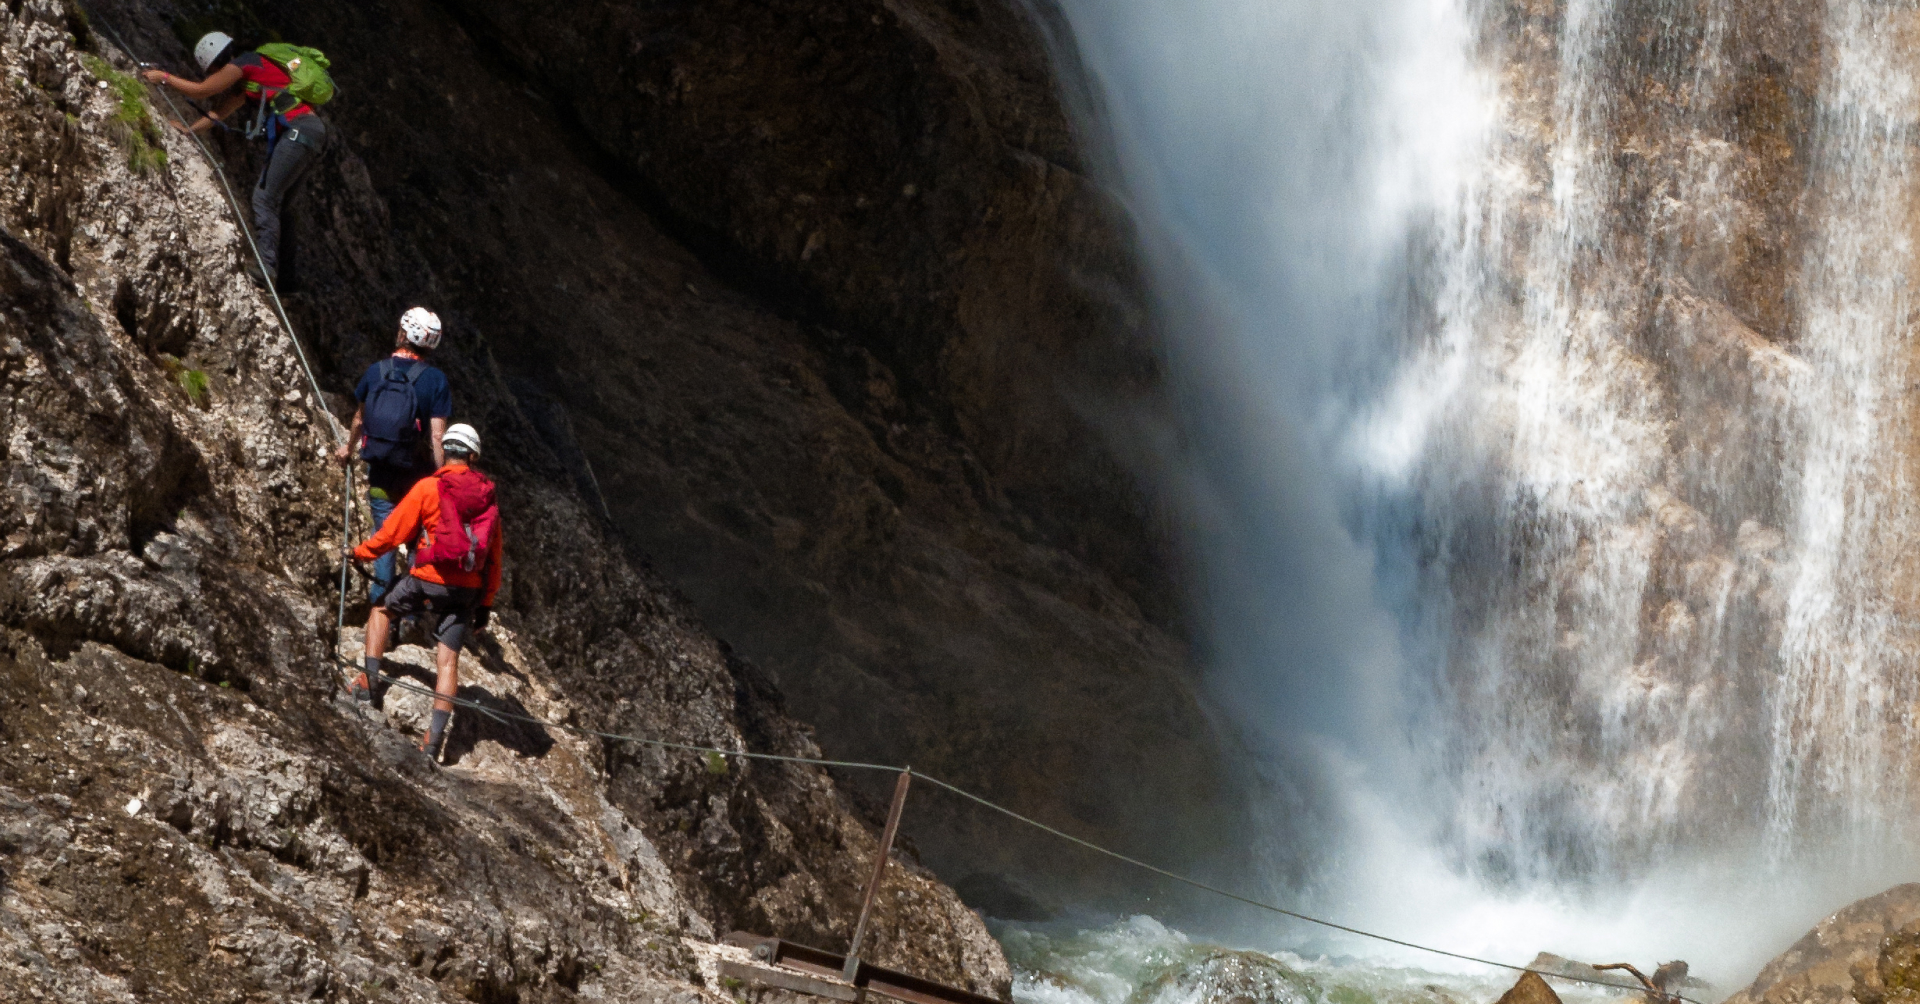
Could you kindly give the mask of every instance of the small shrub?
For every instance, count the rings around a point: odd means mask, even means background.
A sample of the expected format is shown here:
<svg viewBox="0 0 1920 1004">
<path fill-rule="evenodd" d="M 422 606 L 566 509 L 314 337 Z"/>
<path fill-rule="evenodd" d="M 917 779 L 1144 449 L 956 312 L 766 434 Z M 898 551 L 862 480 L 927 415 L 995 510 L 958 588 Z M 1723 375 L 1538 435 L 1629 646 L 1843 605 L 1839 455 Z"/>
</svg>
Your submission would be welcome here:
<svg viewBox="0 0 1920 1004">
<path fill-rule="evenodd" d="M 725 756 L 717 752 L 710 751 L 705 754 L 706 766 L 706 772 L 710 775 L 723 776 L 728 773 L 729 767 Z"/>
<path fill-rule="evenodd" d="M 160 131 L 146 104 L 144 86 L 134 77 L 117 71 L 103 59 L 91 54 L 81 54 L 82 63 L 95 77 L 107 83 L 118 99 L 119 106 L 110 119 L 119 127 L 128 150 L 128 168 L 136 173 L 144 173 L 163 167 L 167 161 Z"/>
</svg>

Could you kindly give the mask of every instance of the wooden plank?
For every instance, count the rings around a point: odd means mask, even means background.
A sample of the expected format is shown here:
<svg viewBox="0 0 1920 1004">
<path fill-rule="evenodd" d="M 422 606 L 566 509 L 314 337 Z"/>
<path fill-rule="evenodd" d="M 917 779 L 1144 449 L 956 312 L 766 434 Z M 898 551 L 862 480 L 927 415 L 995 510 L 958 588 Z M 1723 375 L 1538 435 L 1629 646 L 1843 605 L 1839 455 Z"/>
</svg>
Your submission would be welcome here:
<svg viewBox="0 0 1920 1004">
<path fill-rule="evenodd" d="M 851 983 L 857 988 L 915 1004 L 1004 1004 L 994 998 L 860 961 L 856 965 L 856 977 Z M 783 969 L 835 979 L 835 986 L 847 986 L 848 982 L 839 978 L 848 966 L 846 957 L 789 941 L 734 931 L 725 938 L 725 942 L 751 951 L 758 962 Z"/>
<path fill-rule="evenodd" d="M 749 965 L 728 960 L 719 960 L 718 970 L 722 979 L 734 979 L 746 984 L 774 988 L 838 1001 L 857 1002 L 864 996 L 858 988 L 843 983 L 831 982 L 800 973 Z"/>
</svg>

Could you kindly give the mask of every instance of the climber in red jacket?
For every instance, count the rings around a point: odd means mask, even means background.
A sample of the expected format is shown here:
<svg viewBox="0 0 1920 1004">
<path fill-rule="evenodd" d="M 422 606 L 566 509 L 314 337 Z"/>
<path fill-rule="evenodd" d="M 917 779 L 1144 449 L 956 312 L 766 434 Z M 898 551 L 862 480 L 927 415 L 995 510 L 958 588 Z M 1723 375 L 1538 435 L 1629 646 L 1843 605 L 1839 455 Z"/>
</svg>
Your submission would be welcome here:
<svg viewBox="0 0 1920 1004">
<path fill-rule="evenodd" d="M 392 617 L 423 617 L 436 637 L 437 684 L 431 722 L 419 748 L 438 759 L 458 686 L 458 655 L 470 632 L 485 631 L 501 580 L 502 535 L 492 481 L 471 466 L 481 451 L 478 433 L 469 424 L 457 423 L 447 429 L 441 443 L 447 462 L 436 473 L 413 486 L 375 534 L 351 552 L 354 560 L 370 562 L 406 543 L 415 542 L 414 568 L 371 610 L 365 634 L 365 669 L 351 685 L 355 698 L 371 702 L 382 693 L 381 670 Z"/>
</svg>

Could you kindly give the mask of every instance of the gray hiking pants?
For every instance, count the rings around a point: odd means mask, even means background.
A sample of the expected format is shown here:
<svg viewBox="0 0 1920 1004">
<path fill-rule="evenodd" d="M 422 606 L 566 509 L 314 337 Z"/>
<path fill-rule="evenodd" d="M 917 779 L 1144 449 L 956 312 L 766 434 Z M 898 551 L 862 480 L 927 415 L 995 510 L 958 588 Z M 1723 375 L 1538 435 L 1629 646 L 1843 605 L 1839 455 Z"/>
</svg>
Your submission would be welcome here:
<svg viewBox="0 0 1920 1004">
<path fill-rule="evenodd" d="M 269 162 L 252 194 L 255 240 L 268 275 L 277 278 L 277 262 L 281 236 L 281 210 L 292 187 L 317 159 L 327 140 L 327 126 L 317 115 L 307 115 L 294 120 L 279 137 Z"/>
</svg>

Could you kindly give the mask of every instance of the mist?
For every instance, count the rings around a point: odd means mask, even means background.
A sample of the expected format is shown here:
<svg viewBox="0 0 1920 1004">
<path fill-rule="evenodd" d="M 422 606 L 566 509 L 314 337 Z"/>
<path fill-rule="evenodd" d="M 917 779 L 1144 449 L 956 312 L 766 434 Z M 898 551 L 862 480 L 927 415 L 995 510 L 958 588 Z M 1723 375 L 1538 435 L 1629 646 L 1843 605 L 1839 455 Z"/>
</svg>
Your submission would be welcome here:
<svg viewBox="0 0 1920 1004">
<path fill-rule="evenodd" d="M 1728 13 L 1675 7 L 1657 32 L 1605 2 L 1559 7 L 1549 48 L 1481 5 L 1402 0 L 1385 4 L 1065 1 L 1071 49 L 1092 94 L 1080 116 L 1135 218 L 1156 288 L 1176 416 L 1157 470 L 1195 573 L 1189 602 L 1212 703 L 1257 750 L 1265 836 L 1243 889 L 1398 937 L 1521 963 L 1542 949 L 1577 957 L 1688 958 L 1711 980 L 1743 980 L 1827 911 L 1915 875 L 1905 826 L 1909 685 L 1884 549 L 1913 537 L 1885 446 L 1902 426 L 1893 339 L 1907 311 L 1907 243 L 1870 205 L 1900 204 L 1910 193 L 1897 109 L 1913 83 L 1884 55 L 1888 37 L 1868 7 L 1836 3 L 1824 26 L 1834 61 L 1812 118 L 1812 237 L 1784 274 L 1803 308 L 1783 321 L 1740 297 L 1738 263 L 1703 262 L 1698 247 L 1733 242 L 1754 212 L 1735 188 L 1720 94 L 1733 77 Z M 1670 147 L 1623 156 L 1625 106 L 1652 82 L 1671 86 Z M 1278 921 L 1242 932 L 1255 943 L 1382 952 Z"/>
</svg>

